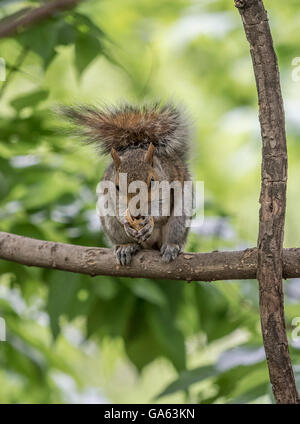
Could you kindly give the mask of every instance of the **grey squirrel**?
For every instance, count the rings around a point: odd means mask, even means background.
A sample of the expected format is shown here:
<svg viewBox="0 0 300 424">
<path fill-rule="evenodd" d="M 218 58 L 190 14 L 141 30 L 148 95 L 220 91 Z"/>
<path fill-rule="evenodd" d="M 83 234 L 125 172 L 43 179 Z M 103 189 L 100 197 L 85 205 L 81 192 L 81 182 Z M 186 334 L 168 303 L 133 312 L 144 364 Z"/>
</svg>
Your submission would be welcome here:
<svg viewBox="0 0 300 424">
<path fill-rule="evenodd" d="M 107 168 L 101 180 L 103 182 L 110 182 L 114 184 L 117 198 L 121 198 L 119 183 L 121 174 L 127 174 L 127 188 L 132 181 L 143 181 L 148 189 L 146 197 L 141 199 L 141 204 L 150 206 L 153 201 L 151 197 L 151 188 L 154 183 L 179 181 L 181 193 L 185 181 L 191 181 L 187 163 L 190 128 L 186 119 L 175 106 L 168 104 L 163 106 L 157 105 L 136 107 L 126 104 L 118 107 L 97 108 L 88 106 L 62 107 L 61 111 L 63 115 L 80 129 L 80 133 L 88 143 L 94 143 L 100 150 L 102 154 L 111 154 L 113 161 Z M 175 259 L 180 252 L 187 238 L 188 230 L 187 221 L 190 217 L 184 212 L 179 216 L 174 215 L 174 191 L 170 198 L 170 213 L 167 217 L 160 214 L 156 216 L 146 215 L 134 216 L 127 209 L 125 214 L 117 208 L 115 216 L 100 216 L 103 229 L 106 234 L 114 245 L 117 262 L 121 265 L 129 265 L 133 255 L 142 248 L 152 248 L 160 250 L 163 262 L 169 262 Z M 125 204 L 127 208 L 133 194 L 126 189 Z M 161 205 L 163 199 L 159 198 L 157 202 Z"/>
</svg>

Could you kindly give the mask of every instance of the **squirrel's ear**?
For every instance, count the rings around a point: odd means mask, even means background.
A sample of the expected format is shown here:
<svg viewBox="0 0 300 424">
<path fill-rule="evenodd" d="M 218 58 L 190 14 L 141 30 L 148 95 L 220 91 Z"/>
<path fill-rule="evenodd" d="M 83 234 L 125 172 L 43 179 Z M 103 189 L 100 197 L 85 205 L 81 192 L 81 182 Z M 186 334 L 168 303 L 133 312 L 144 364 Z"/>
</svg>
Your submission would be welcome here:
<svg viewBox="0 0 300 424">
<path fill-rule="evenodd" d="M 111 150 L 111 155 L 113 159 L 116 169 L 120 168 L 121 160 L 117 152 L 113 147 Z"/>
<path fill-rule="evenodd" d="M 144 159 L 145 162 L 151 164 L 152 166 L 153 162 L 153 156 L 155 149 L 154 145 L 151 142 L 148 148 L 147 152 Z"/>
</svg>

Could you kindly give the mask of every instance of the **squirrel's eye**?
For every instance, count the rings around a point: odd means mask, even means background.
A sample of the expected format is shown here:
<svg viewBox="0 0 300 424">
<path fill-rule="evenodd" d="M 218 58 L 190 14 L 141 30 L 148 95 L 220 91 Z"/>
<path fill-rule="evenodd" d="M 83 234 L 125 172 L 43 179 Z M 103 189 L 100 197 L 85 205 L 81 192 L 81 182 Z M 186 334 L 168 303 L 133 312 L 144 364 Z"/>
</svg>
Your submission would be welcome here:
<svg viewBox="0 0 300 424">
<path fill-rule="evenodd" d="M 152 175 L 150 182 L 150 184 L 154 183 L 155 181 L 154 177 Z"/>
</svg>

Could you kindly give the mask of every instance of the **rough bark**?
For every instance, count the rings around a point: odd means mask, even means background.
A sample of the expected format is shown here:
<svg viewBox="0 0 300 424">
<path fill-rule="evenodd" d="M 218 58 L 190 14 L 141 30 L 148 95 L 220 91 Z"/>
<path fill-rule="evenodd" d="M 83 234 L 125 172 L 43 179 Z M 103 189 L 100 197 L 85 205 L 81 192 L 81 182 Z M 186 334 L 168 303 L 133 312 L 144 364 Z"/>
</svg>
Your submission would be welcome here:
<svg viewBox="0 0 300 424">
<path fill-rule="evenodd" d="M 235 4 L 239 9 L 250 48 L 257 88 L 259 105 L 259 118 L 261 127 L 262 143 L 262 152 L 261 185 L 258 248 L 258 259 L 257 278 L 259 282 L 260 308 L 262 332 L 271 382 L 276 403 L 298 403 L 299 399 L 288 349 L 288 343 L 286 333 L 284 315 L 284 301 L 282 285 L 283 263 L 283 245 L 286 199 L 287 163 L 287 155 L 284 112 L 276 53 L 275 53 L 266 11 L 261 0 L 235 0 Z"/>
<path fill-rule="evenodd" d="M 12 15 L 11 17 L 5 17 L 0 23 L 0 38 L 10 37 L 22 30 L 52 16 L 57 13 L 61 12 L 61 11 L 73 8 L 78 4 L 80 0 L 59 0 L 55 1 L 49 1 L 40 7 L 36 8 L 25 8 L 24 10 Z"/>
<path fill-rule="evenodd" d="M 134 257 L 131 266 L 121 266 L 117 264 L 112 249 L 88 247 L 38 240 L 8 233 L 0 232 L 0 258 L 29 266 L 34 266 L 53 269 L 58 269 L 66 271 L 87 274 L 92 276 L 101 275 L 166 279 L 192 281 L 212 281 L 221 280 L 252 279 L 256 278 L 257 268 L 257 248 L 236 251 L 201 253 L 181 253 L 174 262 L 167 264 L 163 263 L 158 251 L 141 251 Z M 300 277 L 300 249 L 284 249 L 284 278 Z"/>
</svg>

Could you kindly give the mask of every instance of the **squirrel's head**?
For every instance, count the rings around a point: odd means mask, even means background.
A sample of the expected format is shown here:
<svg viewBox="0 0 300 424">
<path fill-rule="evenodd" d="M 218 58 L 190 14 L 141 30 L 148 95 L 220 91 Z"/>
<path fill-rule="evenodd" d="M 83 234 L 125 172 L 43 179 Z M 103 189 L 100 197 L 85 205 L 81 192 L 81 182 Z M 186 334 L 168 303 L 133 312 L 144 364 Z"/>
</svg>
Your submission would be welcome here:
<svg viewBox="0 0 300 424">
<path fill-rule="evenodd" d="M 162 177 L 160 170 L 155 165 L 155 149 L 154 144 L 150 143 L 147 151 L 138 148 L 130 151 L 126 151 L 120 156 L 114 148 L 111 149 L 111 155 L 113 159 L 115 170 L 115 178 L 116 192 L 128 206 L 130 201 L 136 196 L 138 190 L 141 194 L 141 200 L 144 206 L 149 205 L 151 201 L 151 188 L 155 181 L 160 181 Z M 121 180 L 124 176 L 125 175 L 127 187 L 126 188 L 126 194 L 122 196 L 122 184 Z M 140 183 L 142 183 L 144 188 L 142 193 L 140 187 Z M 138 204 L 137 207 L 141 207 Z M 134 211 L 132 211 L 132 212 L 134 216 Z"/>
</svg>

